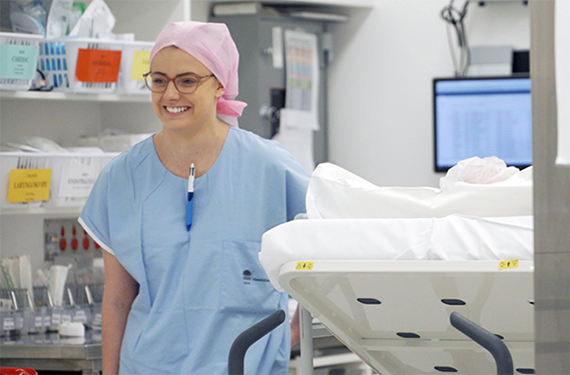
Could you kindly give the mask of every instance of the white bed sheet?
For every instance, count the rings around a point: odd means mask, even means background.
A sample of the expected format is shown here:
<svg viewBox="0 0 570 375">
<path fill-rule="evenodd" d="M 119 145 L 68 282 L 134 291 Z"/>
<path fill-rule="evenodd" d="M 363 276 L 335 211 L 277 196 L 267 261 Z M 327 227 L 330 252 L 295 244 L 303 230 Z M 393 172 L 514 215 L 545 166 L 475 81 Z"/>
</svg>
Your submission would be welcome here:
<svg viewBox="0 0 570 375">
<path fill-rule="evenodd" d="M 377 186 L 338 166 L 330 163 L 325 163 L 318 165 L 312 174 L 307 194 L 306 204 L 308 217 L 312 219 L 371 218 L 420 218 L 443 217 L 455 214 L 482 217 L 504 217 L 533 215 L 532 184 L 533 179 L 532 166 L 524 169 L 507 180 L 491 184 L 476 184 L 460 182 L 453 183 L 447 182 L 443 188 L 423 187 L 405 187 Z"/>
<path fill-rule="evenodd" d="M 277 290 L 284 290 L 278 281 L 279 271 L 284 264 L 295 261 L 342 260 L 506 260 L 514 259 L 525 260 L 533 260 L 533 216 L 494 217 L 486 218 L 454 215 L 441 218 L 356 219 L 296 220 L 276 227 L 263 234 L 262 247 L 259 258 L 270 280 Z"/>
</svg>

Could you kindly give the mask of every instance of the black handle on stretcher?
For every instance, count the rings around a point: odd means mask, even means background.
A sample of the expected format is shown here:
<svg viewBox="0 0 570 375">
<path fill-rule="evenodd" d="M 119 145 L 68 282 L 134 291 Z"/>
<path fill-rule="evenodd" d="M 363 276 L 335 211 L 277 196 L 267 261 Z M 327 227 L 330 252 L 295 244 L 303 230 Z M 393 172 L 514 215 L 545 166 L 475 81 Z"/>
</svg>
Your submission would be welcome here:
<svg viewBox="0 0 570 375">
<path fill-rule="evenodd" d="M 281 309 L 275 312 L 261 321 L 241 333 L 234 341 L 229 352 L 228 369 L 228 375 L 244 375 L 244 361 L 245 355 L 250 346 L 284 322 L 286 316 L 285 311 Z"/>
<path fill-rule="evenodd" d="M 512 375 L 514 374 L 512 357 L 508 348 L 500 338 L 488 331 L 456 312 L 452 312 L 450 316 L 450 321 L 451 325 L 489 351 L 493 356 L 496 363 L 498 375 Z"/>
</svg>

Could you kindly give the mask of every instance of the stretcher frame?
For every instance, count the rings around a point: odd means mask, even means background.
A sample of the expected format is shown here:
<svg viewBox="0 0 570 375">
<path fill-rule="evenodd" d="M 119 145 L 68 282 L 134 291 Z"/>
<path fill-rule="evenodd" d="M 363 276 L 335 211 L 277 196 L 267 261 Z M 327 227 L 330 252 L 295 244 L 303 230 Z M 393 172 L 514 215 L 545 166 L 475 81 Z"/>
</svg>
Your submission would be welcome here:
<svg viewBox="0 0 570 375">
<path fill-rule="evenodd" d="M 321 321 L 338 339 L 380 374 L 440 374 L 446 372 L 465 374 L 491 374 L 497 371 L 495 360 L 488 351 L 449 324 L 451 312 L 456 312 L 485 329 L 501 337 L 511 354 L 515 374 L 534 374 L 534 340 L 533 261 L 496 261 L 492 260 L 440 261 L 407 261 L 403 260 L 359 261 L 300 260 L 282 265 L 278 280 L 285 290 L 303 306 L 301 313 L 302 336 L 301 347 L 302 364 L 301 371 L 304 375 L 312 374 L 312 352 L 310 332 L 310 314 Z"/>
</svg>

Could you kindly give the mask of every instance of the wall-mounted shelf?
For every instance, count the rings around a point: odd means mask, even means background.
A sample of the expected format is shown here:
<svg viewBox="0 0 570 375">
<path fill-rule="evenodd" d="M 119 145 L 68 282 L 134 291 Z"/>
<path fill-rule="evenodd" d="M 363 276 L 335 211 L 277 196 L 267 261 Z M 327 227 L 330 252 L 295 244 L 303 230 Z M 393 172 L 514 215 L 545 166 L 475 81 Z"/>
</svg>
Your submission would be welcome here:
<svg viewBox="0 0 570 375">
<path fill-rule="evenodd" d="M 480 0 L 476 2 L 480 6 L 484 6 L 488 4 L 508 3 L 518 3 L 526 6 L 527 4 L 528 6 L 528 0 Z"/>
<path fill-rule="evenodd" d="M 294 5 L 299 5 L 332 6 L 350 8 L 371 8 L 375 5 L 373 0 L 263 0 L 262 2 L 265 4 Z M 239 2 L 244 0 L 215 0 L 211 3 L 224 2 Z"/>
<path fill-rule="evenodd" d="M 37 215 L 56 218 L 62 218 L 77 217 L 81 214 L 82 207 L 35 207 L 31 208 L 4 208 L 0 209 L 0 215 Z"/>
<path fill-rule="evenodd" d="M 45 100 L 66 101 L 91 102 L 120 102 L 143 103 L 151 103 L 150 95 L 132 95 L 110 94 L 79 94 L 59 92 L 23 91 L 0 91 L 0 98 L 5 99 Z"/>
<path fill-rule="evenodd" d="M 287 1 L 279 0 L 270 1 L 264 1 L 264 3 L 277 3 L 281 4 L 302 5 L 313 5 L 332 6 L 356 8 L 373 8 L 373 0 L 291 0 Z"/>
</svg>

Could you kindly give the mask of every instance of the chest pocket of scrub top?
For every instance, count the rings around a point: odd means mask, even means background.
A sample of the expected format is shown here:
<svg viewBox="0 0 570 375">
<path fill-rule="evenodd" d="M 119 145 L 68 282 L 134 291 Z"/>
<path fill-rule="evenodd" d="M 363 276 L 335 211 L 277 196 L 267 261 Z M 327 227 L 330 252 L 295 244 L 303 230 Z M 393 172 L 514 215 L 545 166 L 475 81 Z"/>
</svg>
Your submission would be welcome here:
<svg viewBox="0 0 570 375">
<path fill-rule="evenodd" d="M 280 293 L 273 287 L 259 261 L 258 256 L 260 248 L 260 243 L 255 242 L 235 241 L 225 241 L 223 245 L 223 265 L 221 299 L 221 304 L 222 310 L 229 311 L 250 312 L 254 313 L 271 312 L 275 311 L 278 307 L 280 297 Z"/>
</svg>

